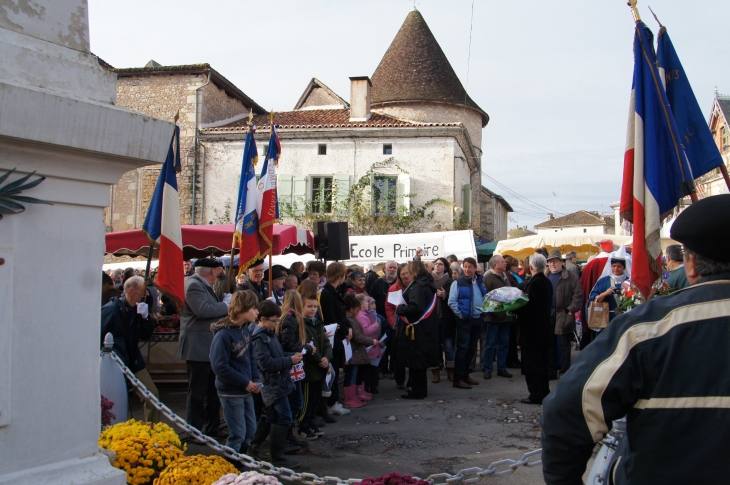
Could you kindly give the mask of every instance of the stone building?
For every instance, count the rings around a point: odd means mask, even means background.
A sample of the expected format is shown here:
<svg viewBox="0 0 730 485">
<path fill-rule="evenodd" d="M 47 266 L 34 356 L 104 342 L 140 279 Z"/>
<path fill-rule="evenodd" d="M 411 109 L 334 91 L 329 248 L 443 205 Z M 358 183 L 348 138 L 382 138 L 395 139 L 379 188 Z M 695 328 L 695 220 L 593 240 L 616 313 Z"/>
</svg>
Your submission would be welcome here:
<svg viewBox="0 0 730 485">
<path fill-rule="evenodd" d="M 178 176 L 182 224 L 206 223 L 205 219 L 201 217 L 204 202 L 205 150 L 198 145 L 197 136 L 203 124 L 235 117 L 251 110 L 258 115 L 267 112 L 208 64 L 173 66 L 163 66 L 153 61 L 140 68 L 115 68 L 99 58 L 100 65 L 117 76 L 117 106 L 162 119 L 172 121 L 179 115 L 182 172 Z M 117 184 L 110 189 L 110 203 L 104 214 L 107 231 L 112 232 L 141 228 L 159 173 L 159 167 L 146 167 L 127 172 Z"/>
<path fill-rule="evenodd" d="M 486 238 L 490 241 L 497 241 L 507 239 L 509 235 L 508 224 L 509 213 L 514 211 L 507 201 L 501 196 L 482 186 L 481 189 L 481 200 L 479 205 L 481 213 L 480 217 L 481 227 L 481 237 Z"/>
<path fill-rule="evenodd" d="M 537 235 L 554 235 L 558 233 L 562 235 L 569 234 L 616 234 L 616 227 L 614 217 L 601 215 L 595 212 L 581 210 L 555 219 L 552 214 L 548 214 L 548 220 L 534 226 L 537 231 Z"/>
<path fill-rule="evenodd" d="M 721 154 L 726 167 L 730 165 L 730 96 L 725 95 L 721 95 L 716 92 L 709 121 L 709 127 L 718 148 Z M 696 185 L 698 196 L 703 197 L 721 194 L 728 193 L 728 188 L 719 170 L 715 169 L 697 180 Z"/>
</svg>

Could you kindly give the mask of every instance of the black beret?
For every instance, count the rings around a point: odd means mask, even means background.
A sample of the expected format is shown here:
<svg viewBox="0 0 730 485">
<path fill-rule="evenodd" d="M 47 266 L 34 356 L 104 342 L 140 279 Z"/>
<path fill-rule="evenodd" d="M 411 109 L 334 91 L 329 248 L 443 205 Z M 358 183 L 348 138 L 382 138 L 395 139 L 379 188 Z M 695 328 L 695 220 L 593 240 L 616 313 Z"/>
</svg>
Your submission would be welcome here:
<svg viewBox="0 0 730 485">
<path fill-rule="evenodd" d="M 257 260 L 250 265 L 249 268 L 256 266 L 262 265 L 264 264 L 264 260 L 262 259 L 258 259 L 260 260 Z"/>
<path fill-rule="evenodd" d="M 216 260 L 211 258 L 199 258 L 201 259 L 197 259 L 194 266 L 197 267 L 203 267 L 214 268 L 221 267 L 224 265 L 223 264 Z"/>
<path fill-rule="evenodd" d="M 726 249 L 727 242 L 730 237 L 730 194 L 723 194 L 704 198 L 693 204 L 679 214 L 672 226 L 670 232 L 671 238 L 681 243 L 693 252 L 710 259 L 720 262 L 730 262 L 730 253 Z"/>
<path fill-rule="evenodd" d="M 272 280 L 274 280 L 286 277 L 287 273 L 284 271 L 282 271 L 281 267 L 277 266 L 273 266 L 273 271 Z M 268 281 L 269 275 L 269 270 L 267 269 L 264 273 L 264 279 Z"/>
</svg>

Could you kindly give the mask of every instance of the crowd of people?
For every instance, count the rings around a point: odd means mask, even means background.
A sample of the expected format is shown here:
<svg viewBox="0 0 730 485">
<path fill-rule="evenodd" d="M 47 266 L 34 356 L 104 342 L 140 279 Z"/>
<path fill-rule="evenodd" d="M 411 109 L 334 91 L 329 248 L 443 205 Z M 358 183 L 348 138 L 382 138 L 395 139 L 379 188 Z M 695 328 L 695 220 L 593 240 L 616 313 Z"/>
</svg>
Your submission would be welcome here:
<svg viewBox="0 0 730 485">
<path fill-rule="evenodd" d="M 188 382 L 186 406 L 187 422 L 209 436 L 221 439 L 221 407 L 227 427 L 227 446 L 291 469 L 299 464 L 285 455 L 299 451 L 324 434 L 321 428 L 376 398 L 382 378 L 391 377 L 405 399 L 426 399 L 429 385 L 440 383 L 443 370 L 454 389 L 468 390 L 481 383 L 473 375 L 480 372 L 484 380 L 513 377 L 509 369 L 522 369 L 529 393 L 522 403 L 539 405 L 550 392 L 549 381 L 564 375 L 570 369 L 573 340 L 582 334 L 581 345 L 588 345 L 596 332 L 581 327 L 591 301 L 608 302 L 613 317 L 618 289 L 628 276 L 626 258 L 616 253 L 611 241 L 603 241 L 603 252 L 581 269 L 576 254 L 541 248 L 522 262 L 510 256 L 494 255 L 484 267 L 470 256 L 460 261 L 454 256 L 424 262 L 420 252 L 408 263 L 385 262 L 382 276 L 370 266 L 349 268 L 338 262 L 326 264 L 320 261 L 265 268 L 264 261 L 257 261 L 240 274 L 212 257 L 185 262 L 185 302 L 181 311 L 155 288 L 155 271 L 144 278 L 131 269 L 102 274 L 102 336 L 111 331 L 115 338 L 114 350 L 153 394 L 158 395 L 139 349 L 139 342 L 150 338 L 154 330 L 179 321 L 178 357 L 185 362 Z M 527 294 L 529 303 L 513 312 L 483 312 L 480 305 L 488 292 L 505 287 L 517 287 Z M 668 256 L 669 279 L 679 285 L 682 255 L 670 248 Z M 141 396 L 147 421 L 157 421 L 160 413 Z M 270 456 L 260 449 L 267 436 L 270 440 Z"/>
</svg>

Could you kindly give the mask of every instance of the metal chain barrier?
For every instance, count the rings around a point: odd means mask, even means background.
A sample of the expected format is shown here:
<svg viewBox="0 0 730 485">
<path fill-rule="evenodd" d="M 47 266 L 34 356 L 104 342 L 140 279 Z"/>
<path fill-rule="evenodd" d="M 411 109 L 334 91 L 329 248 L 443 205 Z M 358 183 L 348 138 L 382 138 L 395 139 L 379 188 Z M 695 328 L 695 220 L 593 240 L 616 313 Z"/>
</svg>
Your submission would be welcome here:
<svg viewBox="0 0 730 485">
<path fill-rule="evenodd" d="M 265 461 L 258 461 L 247 455 L 241 454 L 209 437 L 187 423 L 184 419 L 177 415 L 168 407 L 158 400 L 125 365 L 113 350 L 110 354 L 113 361 L 118 365 L 125 376 L 134 387 L 157 409 L 173 423 L 186 432 L 193 439 L 206 445 L 229 459 L 241 462 L 243 465 L 288 481 L 296 481 L 312 485 L 321 485 L 334 484 L 339 485 L 360 483 L 361 479 L 352 478 L 345 480 L 338 477 L 328 476 L 321 477 L 315 474 L 304 472 L 300 473 L 284 467 L 277 467 Z M 541 448 L 525 453 L 519 460 L 505 459 L 491 463 L 487 468 L 473 467 L 460 470 L 455 474 L 443 473 L 433 474 L 424 479 L 434 485 L 460 483 L 468 484 L 477 482 L 487 475 L 500 476 L 512 474 L 519 468 L 523 466 L 530 467 L 541 465 L 541 460 L 530 461 L 530 457 L 542 454 Z"/>
</svg>

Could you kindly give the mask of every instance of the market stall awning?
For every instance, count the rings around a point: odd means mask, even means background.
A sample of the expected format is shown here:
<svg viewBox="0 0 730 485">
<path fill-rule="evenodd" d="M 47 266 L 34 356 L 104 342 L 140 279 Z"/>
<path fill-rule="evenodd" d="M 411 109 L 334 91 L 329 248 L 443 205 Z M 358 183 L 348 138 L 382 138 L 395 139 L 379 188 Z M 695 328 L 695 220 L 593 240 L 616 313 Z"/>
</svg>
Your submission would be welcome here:
<svg viewBox="0 0 730 485">
<path fill-rule="evenodd" d="M 499 241 L 494 241 L 482 244 L 476 246 L 476 250 L 479 262 L 486 262 L 494 253 L 496 249 L 497 245 Z"/>
<path fill-rule="evenodd" d="M 545 247 L 549 250 L 558 249 L 564 254 L 571 251 L 577 251 L 579 259 L 586 259 L 592 255 L 597 255 L 601 251 L 595 244 L 601 240 L 610 239 L 617 245 L 630 245 L 633 237 L 604 234 L 586 234 L 564 235 L 536 235 L 499 241 L 494 252 L 503 255 L 508 255 L 521 259 L 531 255 L 538 248 Z"/>
<path fill-rule="evenodd" d="M 220 256 L 230 252 L 234 228 L 234 224 L 220 224 L 216 225 L 182 225 L 183 255 L 185 259 L 213 256 Z M 313 237 L 310 231 L 291 225 L 274 225 L 273 251 L 275 255 L 292 253 L 299 254 L 305 254 L 314 252 L 314 246 Z M 118 256 L 148 256 L 150 243 L 140 229 L 106 234 L 106 253 Z M 157 257 L 154 251 L 152 257 Z"/>
</svg>

